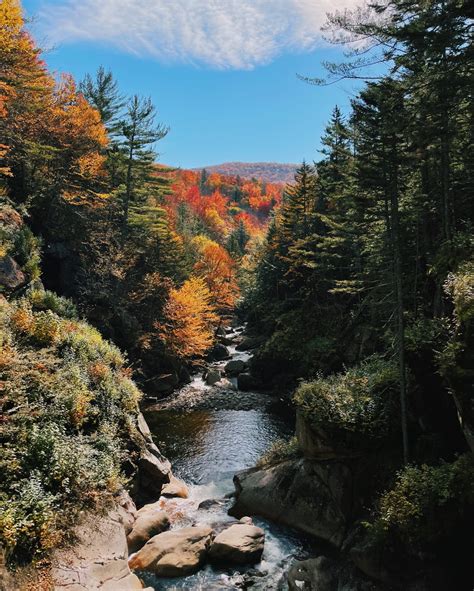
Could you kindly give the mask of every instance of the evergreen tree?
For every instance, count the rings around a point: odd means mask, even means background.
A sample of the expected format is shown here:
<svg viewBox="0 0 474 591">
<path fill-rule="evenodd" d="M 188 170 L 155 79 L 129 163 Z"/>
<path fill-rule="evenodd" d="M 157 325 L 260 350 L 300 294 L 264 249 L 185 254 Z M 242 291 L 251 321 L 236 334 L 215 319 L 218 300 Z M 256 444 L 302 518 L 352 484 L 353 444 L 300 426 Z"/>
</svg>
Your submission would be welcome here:
<svg viewBox="0 0 474 591">
<path fill-rule="evenodd" d="M 126 233 L 131 203 L 140 201 L 140 189 L 146 184 L 152 184 L 156 181 L 154 165 L 156 154 L 152 148 L 155 143 L 166 136 L 168 129 L 162 125 L 155 123 L 155 108 L 150 99 L 135 95 L 130 99 L 127 107 L 126 118 L 119 121 L 120 139 L 120 148 L 123 158 L 125 173 L 124 188 L 122 192 L 123 210 L 123 232 Z"/>
</svg>

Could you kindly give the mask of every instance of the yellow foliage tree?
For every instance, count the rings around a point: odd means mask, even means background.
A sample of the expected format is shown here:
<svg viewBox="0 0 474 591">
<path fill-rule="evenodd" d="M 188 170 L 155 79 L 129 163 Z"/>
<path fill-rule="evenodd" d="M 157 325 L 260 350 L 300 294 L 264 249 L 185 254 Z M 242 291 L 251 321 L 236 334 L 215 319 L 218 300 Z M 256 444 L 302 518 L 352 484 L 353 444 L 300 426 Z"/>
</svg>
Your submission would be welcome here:
<svg viewBox="0 0 474 591">
<path fill-rule="evenodd" d="M 164 307 L 164 322 L 155 323 L 155 327 L 170 353 L 181 359 L 188 360 L 201 356 L 210 348 L 213 342 L 213 326 L 218 319 L 211 301 L 211 294 L 203 279 L 196 277 L 191 277 L 179 288 L 170 289 L 168 300 Z"/>
</svg>

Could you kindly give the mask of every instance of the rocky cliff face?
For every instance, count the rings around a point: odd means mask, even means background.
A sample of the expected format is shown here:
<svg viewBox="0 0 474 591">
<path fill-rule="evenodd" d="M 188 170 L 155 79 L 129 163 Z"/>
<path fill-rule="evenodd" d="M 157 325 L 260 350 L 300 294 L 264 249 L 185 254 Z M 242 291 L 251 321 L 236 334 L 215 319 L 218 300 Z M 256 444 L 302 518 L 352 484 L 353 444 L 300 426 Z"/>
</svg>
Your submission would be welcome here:
<svg viewBox="0 0 474 591">
<path fill-rule="evenodd" d="M 234 478 L 236 499 L 231 515 L 259 515 L 295 528 L 327 543 L 327 555 L 295 564 L 288 574 L 289 589 L 311 591 L 331 591 L 338 589 L 349 591 L 378 591 L 396 589 L 419 591 L 439 591 L 452 587 L 459 558 L 446 551 L 440 560 L 438 552 L 422 553 L 417 549 L 390 542 L 376 543 L 362 522 L 368 517 L 366 508 L 373 505 L 373 495 L 380 492 L 377 476 L 390 459 L 389 450 L 367 450 L 367 446 L 361 445 L 359 454 L 347 454 L 347 439 L 332 441 L 328 433 L 316 432 L 303 416 L 298 416 L 297 435 L 302 457 L 279 462 L 263 468 L 254 468 L 237 474 Z"/>
</svg>

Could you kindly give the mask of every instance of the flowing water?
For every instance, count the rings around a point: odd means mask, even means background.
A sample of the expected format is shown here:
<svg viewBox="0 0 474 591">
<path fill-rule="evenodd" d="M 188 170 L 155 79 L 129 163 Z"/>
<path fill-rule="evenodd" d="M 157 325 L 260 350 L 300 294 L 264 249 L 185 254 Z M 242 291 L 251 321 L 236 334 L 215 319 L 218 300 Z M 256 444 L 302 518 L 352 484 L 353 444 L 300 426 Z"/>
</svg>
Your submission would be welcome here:
<svg viewBox="0 0 474 591">
<path fill-rule="evenodd" d="M 236 472 L 253 466 L 265 450 L 277 439 L 290 436 L 294 430 L 293 420 L 284 404 L 261 393 L 242 393 L 237 390 L 235 382 L 227 385 L 224 395 L 228 397 L 229 405 L 222 401 L 222 386 L 208 387 L 201 377 L 197 377 L 178 394 L 177 399 L 183 398 L 184 404 L 147 413 L 146 417 L 157 444 L 173 465 L 173 473 L 187 483 L 190 489 L 190 497 L 186 499 L 162 499 L 163 509 L 170 515 L 173 528 L 197 524 L 210 524 L 217 532 L 235 520 L 226 514 L 233 501 L 229 497 L 234 491 L 232 478 Z M 145 582 L 156 590 L 233 590 L 249 588 L 256 590 L 287 590 L 283 576 L 294 559 L 306 557 L 308 545 L 298 533 L 254 517 L 254 523 L 265 530 L 266 537 L 264 554 L 260 564 L 246 568 L 215 568 L 209 565 L 195 575 L 176 579 L 161 579 L 149 574 L 144 577 Z M 229 346 L 232 359 L 247 360 L 249 356 Z M 199 401 L 213 400 L 215 393 L 217 403 L 200 405 Z M 219 368 L 227 362 L 212 364 Z M 207 503 L 199 507 L 203 501 L 216 501 Z"/>
</svg>

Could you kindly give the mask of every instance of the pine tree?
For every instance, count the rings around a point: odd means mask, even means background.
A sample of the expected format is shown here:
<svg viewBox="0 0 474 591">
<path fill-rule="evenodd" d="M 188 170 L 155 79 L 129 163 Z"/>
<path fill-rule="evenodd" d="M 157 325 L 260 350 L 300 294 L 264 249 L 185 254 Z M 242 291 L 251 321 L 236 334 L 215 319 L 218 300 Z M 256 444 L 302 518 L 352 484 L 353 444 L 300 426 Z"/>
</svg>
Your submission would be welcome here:
<svg viewBox="0 0 474 591">
<path fill-rule="evenodd" d="M 155 108 L 150 99 L 144 99 L 135 95 L 130 100 L 127 107 L 126 118 L 119 121 L 120 141 L 119 145 L 124 160 L 125 176 L 124 189 L 122 193 L 123 207 L 123 234 L 126 235 L 131 203 L 139 201 L 139 190 L 146 184 L 152 184 L 154 180 L 154 162 L 157 154 L 153 151 L 153 144 L 165 137 L 169 129 L 161 124 L 155 124 Z"/>
</svg>

